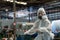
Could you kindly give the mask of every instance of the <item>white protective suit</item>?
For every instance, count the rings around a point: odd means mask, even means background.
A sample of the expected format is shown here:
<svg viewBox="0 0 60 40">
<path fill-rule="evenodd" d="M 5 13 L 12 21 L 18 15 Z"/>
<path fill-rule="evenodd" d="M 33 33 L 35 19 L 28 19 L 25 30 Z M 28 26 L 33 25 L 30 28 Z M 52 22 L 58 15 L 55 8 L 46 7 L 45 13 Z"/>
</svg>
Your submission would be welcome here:
<svg viewBox="0 0 60 40">
<path fill-rule="evenodd" d="M 44 9 L 45 8 L 39 8 L 37 13 L 37 17 L 41 11 L 42 11 L 44 15 L 43 15 L 41 20 L 39 19 L 35 22 L 33 27 L 31 29 L 24 33 L 25 34 L 30 34 L 31 35 L 35 33 L 36 32 L 38 33 L 37 37 L 33 40 L 51 40 L 49 39 L 54 37 L 54 35 L 51 31 L 51 24 L 47 17 L 46 13 Z M 38 31 L 35 30 L 37 29 Z"/>
<path fill-rule="evenodd" d="M 56 20 L 52 21 L 52 32 L 56 34 L 60 32 L 60 20 Z"/>
</svg>

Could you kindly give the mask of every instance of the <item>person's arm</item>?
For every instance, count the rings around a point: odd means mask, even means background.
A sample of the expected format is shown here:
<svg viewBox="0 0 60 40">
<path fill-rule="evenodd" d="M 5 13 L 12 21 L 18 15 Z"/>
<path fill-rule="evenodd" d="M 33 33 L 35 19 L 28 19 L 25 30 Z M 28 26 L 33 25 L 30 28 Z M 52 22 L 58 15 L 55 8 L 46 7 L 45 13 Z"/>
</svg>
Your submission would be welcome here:
<svg viewBox="0 0 60 40">
<path fill-rule="evenodd" d="M 51 24 L 49 20 L 47 19 L 44 20 L 46 26 L 42 27 L 38 27 L 40 28 L 36 30 L 38 31 L 43 32 L 45 32 L 51 31 Z"/>
<path fill-rule="evenodd" d="M 47 19 L 45 20 L 46 22 L 47 27 L 46 27 L 50 32 L 52 28 L 51 26 L 51 22 Z"/>
<path fill-rule="evenodd" d="M 53 40 L 54 38 L 54 34 L 52 32 L 52 27 L 51 22 L 47 19 L 46 18 L 47 25 L 47 29 L 48 33 Z"/>
<path fill-rule="evenodd" d="M 32 28 L 25 32 L 24 34 L 28 34 L 31 35 L 35 33 L 37 31 L 34 29 L 37 29 L 37 25 L 38 19 L 34 24 Z"/>
</svg>

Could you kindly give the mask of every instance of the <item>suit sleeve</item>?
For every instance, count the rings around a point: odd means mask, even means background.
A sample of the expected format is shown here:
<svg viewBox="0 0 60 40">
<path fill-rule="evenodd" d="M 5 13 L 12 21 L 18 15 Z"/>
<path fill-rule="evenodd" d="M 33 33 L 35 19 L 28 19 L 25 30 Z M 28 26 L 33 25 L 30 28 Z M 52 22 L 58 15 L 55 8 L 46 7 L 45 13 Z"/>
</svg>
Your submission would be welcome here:
<svg viewBox="0 0 60 40">
<path fill-rule="evenodd" d="M 25 32 L 24 34 L 28 34 L 31 35 L 37 32 L 36 31 L 35 29 L 37 29 L 37 25 L 38 19 L 34 24 L 32 28 Z"/>
<path fill-rule="evenodd" d="M 47 19 L 45 20 L 46 22 L 47 28 L 50 32 L 52 29 L 51 22 Z"/>
</svg>

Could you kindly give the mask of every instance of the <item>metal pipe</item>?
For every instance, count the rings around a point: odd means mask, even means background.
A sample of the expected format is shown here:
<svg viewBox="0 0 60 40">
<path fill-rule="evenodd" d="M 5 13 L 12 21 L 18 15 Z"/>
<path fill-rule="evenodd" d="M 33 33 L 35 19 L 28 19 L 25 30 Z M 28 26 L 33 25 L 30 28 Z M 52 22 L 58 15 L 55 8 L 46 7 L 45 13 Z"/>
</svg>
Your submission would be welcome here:
<svg viewBox="0 0 60 40">
<path fill-rule="evenodd" d="M 13 0 L 13 5 L 14 17 L 14 24 L 17 24 L 16 23 L 16 5 L 15 0 Z M 16 40 L 16 35 L 15 31 L 16 29 L 16 25 L 14 25 L 13 29 L 14 31 L 14 40 Z"/>
</svg>

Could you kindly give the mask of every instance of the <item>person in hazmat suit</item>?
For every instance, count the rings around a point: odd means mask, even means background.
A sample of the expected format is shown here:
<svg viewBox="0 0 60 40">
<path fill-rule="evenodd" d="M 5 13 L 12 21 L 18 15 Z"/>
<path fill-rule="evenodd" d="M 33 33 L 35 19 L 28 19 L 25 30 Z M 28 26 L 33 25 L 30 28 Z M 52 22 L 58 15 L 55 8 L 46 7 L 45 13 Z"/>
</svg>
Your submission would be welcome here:
<svg viewBox="0 0 60 40">
<path fill-rule="evenodd" d="M 38 34 L 35 38 L 34 40 L 52 40 L 54 37 L 54 35 L 51 31 L 51 25 L 50 21 L 49 21 L 45 11 L 44 8 L 39 8 L 37 12 L 37 14 L 38 20 L 36 21 L 35 22 L 33 27 L 24 33 L 24 34 L 28 34 L 31 35 L 37 32 Z"/>
</svg>

